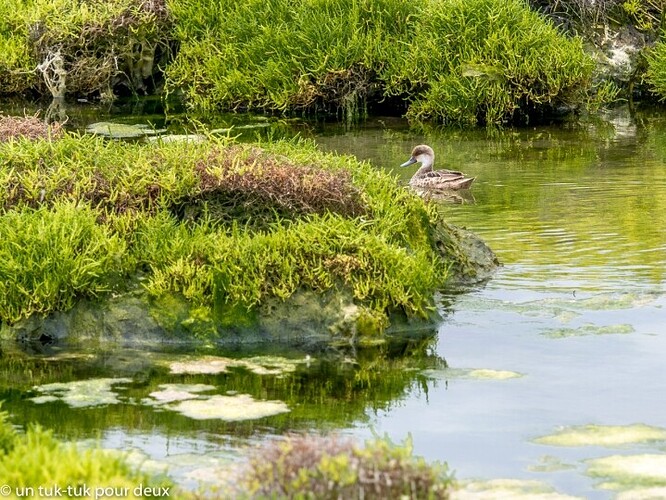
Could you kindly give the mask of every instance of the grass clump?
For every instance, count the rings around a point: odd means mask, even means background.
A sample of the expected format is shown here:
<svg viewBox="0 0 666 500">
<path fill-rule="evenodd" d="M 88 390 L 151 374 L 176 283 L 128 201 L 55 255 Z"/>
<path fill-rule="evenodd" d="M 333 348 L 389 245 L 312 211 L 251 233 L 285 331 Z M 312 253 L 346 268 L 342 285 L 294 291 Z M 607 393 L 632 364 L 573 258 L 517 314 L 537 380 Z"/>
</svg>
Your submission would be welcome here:
<svg viewBox="0 0 666 500">
<path fill-rule="evenodd" d="M 452 480 L 444 464 L 427 464 L 424 459 L 413 456 L 411 443 L 408 439 L 402 446 L 396 446 L 387 439 L 378 439 L 367 442 L 363 449 L 349 441 L 327 437 L 305 436 L 293 436 L 284 441 L 266 444 L 250 462 L 249 470 L 244 480 L 251 495 L 262 498 L 334 499 L 340 498 L 365 499 L 403 498 L 408 499 L 445 499 L 449 497 Z"/>
<path fill-rule="evenodd" d="M 271 298 L 286 300 L 299 290 L 324 291 L 346 289 L 366 315 L 362 316 L 384 326 L 391 311 L 403 311 L 412 316 L 426 316 L 433 299 L 433 292 L 446 281 L 447 265 L 436 250 L 430 226 L 435 214 L 421 199 L 401 187 L 389 176 L 351 158 L 321 153 L 309 142 L 278 142 L 264 147 L 229 144 L 226 139 L 204 143 L 131 144 L 66 134 L 60 140 L 12 141 L 0 143 L 0 181 L 7 188 L 0 193 L 0 277 L 7 285 L 0 293 L 0 321 L 10 323 L 33 314 L 69 309 L 79 299 L 132 288 L 133 276 L 142 275 L 141 288 L 157 300 L 176 295 L 186 298 L 200 317 L 216 323 L 241 311 L 249 315 Z"/>
<path fill-rule="evenodd" d="M 582 40 L 565 38 L 557 29 L 538 14 L 530 10 L 522 0 L 446 0 L 428 3 L 414 27 L 415 38 L 411 43 L 408 56 L 394 72 L 406 76 L 396 90 L 413 95 L 408 115 L 416 120 L 434 119 L 448 123 L 467 125 L 481 123 L 496 125 L 545 109 L 580 103 L 591 82 L 594 64 L 591 58 L 583 53 Z M 413 88 L 423 90 L 414 94 Z"/>
<path fill-rule="evenodd" d="M 46 496 L 62 496 L 70 498 L 78 496 L 93 497 L 96 487 L 111 488 L 126 493 L 118 495 L 127 498 L 143 498 L 133 492 L 140 483 L 147 488 L 151 488 L 172 490 L 172 486 L 168 481 L 157 479 L 131 469 L 120 455 L 108 453 L 98 449 L 82 450 L 72 445 L 65 444 L 55 439 L 50 432 L 37 427 L 29 427 L 25 434 L 17 433 L 7 421 L 7 415 L 3 411 L 0 415 L 0 476 L 3 482 L 17 497 L 24 496 L 42 497 L 38 490 L 40 486 L 48 490 Z M 83 495 L 85 485 L 91 489 L 89 495 Z M 67 495 L 67 486 L 77 490 Z M 63 490 L 60 495 L 56 494 L 56 486 Z"/>
<path fill-rule="evenodd" d="M 435 269 L 429 260 L 433 256 L 428 246 L 411 253 L 396 242 L 388 242 L 386 236 L 353 220 L 334 215 L 311 216 L 298 222 L 275 226 L 270 232 L 245 232 L 241 229 L 216 230 L 206 223 L 198 225 L 193 229 L 180 225 L 167 218 L 151 219 L 141 231 L 141 238 L 137 243 L 138 253 L 149 262 L 151 278 L 145 287 L 155 296 L 178 292 L 198 305 L 207 306 L 223 316 L 231 307 L 239 305 L 249 310 L 269 297 L 288 298 L 301 287 L 323 291 L 339 286 L 350 287 L 355 299 L 373 309 L 384 312 L 401 308 L 411 315 L 425 315 L 438 281 Z"/>
<path fill-rule="evenodd" d="M 267 154 L 259 148 L 253 148 L 249 151 L 237 146 L 227 151 L 212 150 L 209 157 L 197 163 L 195 168 L 199 178 L 201 195 L 211 201 L 223 199 L 229 205 L 238 206 L 246 214 L 258 205 L 270 204 L 286 217 L 291 213 L 322 213 L 329 211 L 348 216 L 362 215 L 365 211 L 360 191 L 352 184 L 350 171 L 345 170 L 329 171 L 313 166 L 296 166 L 288 158 Z"/>
<path fill-rule="evenodd" d="M 0 92 L 49 91 L 53 96 L 88 95 L 111 97 L 118 93 L 154 92 L 164 71 L 167 93 L 184 96 L 191 107 L 203 114 L 221 109 L 343 114 L 348 120 L 365 114 L 371 106 L 387 107 L 416 119 L 462 124 L 481 122 L 496 124 L 517 118 L 515 112 L 531 113 L 536 109 L 564 104 L 583 105 L 591 82 L 592 60 L 584 54 L 580 40 L 565 38 L 542 16 L 530 10 L 524 0 L 445 0 L 422 3 L 399 0 L 258 1 L 166 0 L 76 2 L 72 0 L 44 1 L 1 0 L 0 7 L 15 14 L 0 22 L 0 67 L 8 70 L 0 75 L 7 80 Z"/>
<path fill-rule="evenodd" d="M 126 254 L 125 242 L 108 228 L 96 223 L 96 215 L 90 208 L 69 203 L 59 203 L 51 210 L 47 209 L 12 211 L 0 216 L 0 281 L 4 284 L 0 290 L 0 319 L 10 323 L 35 312 L 43 313 L 58 310 L 68 310 L 81 298 L 98 296 L 113 289 L 122 275 L 125 267 L 122 259 Z"/>
<path fill-rule="evenodd" d="M 352 113 L 362 111 L 369 101 L 381 99 L 380 74 L 385 63 L 398 49 L 398 40 L 405 39 L 408 17 L 415 12 L 412 3 L 405 0 L 345 0 L 293 2 L 289 0 L 226 2 L 182 0 L 169 2 L 170 8 L 177 21 L 176 33 L 180 44 L 180 51 L 174 63 L 166 69 L 171 89 L 183 89 L 190 103 L 199 110 L 207 111 L 220 108 L 235 109 L 255 109 L 285 111 L 301 110 L 333 112 L 342 108 Z"/>
<path fill-rule="evenodd" d="M 21 20 L 17 10 L 19 3 L 15 0 L 0 0 L 0 95 L 20 94 L 37 85 L 37 79 L 34 70 L 37 62 L 32 55 L 28 37 L 28 30 Z"/>
<path fill-rule="evenodd" d="M 660 41 L 653 47 L 650 50 L 646 51 L 646 57 L 648 64 L 648 68 L 646 78 L 653 92 L 658 95 L 660 100 L 666 100 L 666 41 Z"/>
</svg>

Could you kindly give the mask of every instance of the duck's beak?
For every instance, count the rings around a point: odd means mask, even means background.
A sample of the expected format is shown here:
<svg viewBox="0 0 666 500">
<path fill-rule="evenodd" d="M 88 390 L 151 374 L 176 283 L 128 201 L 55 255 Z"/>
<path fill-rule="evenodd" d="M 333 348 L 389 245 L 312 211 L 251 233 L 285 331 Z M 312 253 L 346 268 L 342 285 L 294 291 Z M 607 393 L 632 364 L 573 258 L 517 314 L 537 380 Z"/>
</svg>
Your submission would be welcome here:
<svg viewBox="0 0 666 500">
<path fill-rule="evenodd" d="M 399 166 L 404 167 L 406 167 L 411 165 L 418 162 L 417 161 L 412 155 L 409 160 Z"/>
</svg>

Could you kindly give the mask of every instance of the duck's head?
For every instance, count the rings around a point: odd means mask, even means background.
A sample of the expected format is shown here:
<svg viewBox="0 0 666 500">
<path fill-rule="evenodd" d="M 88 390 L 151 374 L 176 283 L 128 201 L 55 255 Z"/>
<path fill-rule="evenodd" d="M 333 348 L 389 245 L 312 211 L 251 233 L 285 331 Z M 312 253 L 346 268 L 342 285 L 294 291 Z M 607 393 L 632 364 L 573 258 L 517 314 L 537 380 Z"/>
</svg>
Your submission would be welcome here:
<svg viewBox="0 0 666 500">
<path fill-rule="evenodd" d="M 411 157 L 405 163 L 401 164 L 401 167 L 405 167 L 413 164 L 419 162 L 423 164 L 429 164 L 431 165 L 434 161 L 434 152 L 432 148 L 426 145 L 418 145 L 412 150 Z"/>
</svg>

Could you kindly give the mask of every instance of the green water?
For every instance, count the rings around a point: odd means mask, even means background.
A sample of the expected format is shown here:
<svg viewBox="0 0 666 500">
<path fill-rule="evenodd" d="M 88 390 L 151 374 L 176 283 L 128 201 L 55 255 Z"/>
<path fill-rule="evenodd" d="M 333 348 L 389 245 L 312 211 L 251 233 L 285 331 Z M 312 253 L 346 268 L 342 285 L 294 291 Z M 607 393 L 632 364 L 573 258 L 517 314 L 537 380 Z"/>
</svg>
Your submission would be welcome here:
<svg viewBox="0 0 666 500">
<path fill-rule="evenodd" d="M 626 480 L 605 476 L 593 460 L 615 455 L 665 457 L 666 440 L 658 430 L 666 428 L 666 403 L 664 397 L 666 338 L 666 115 L 655 112 L 632 115 L 623 109 L 585 123 L 504 131 L 490 136 L 485 131 L 415 130 L 399 119 L 374 119 L 356 128 L 270 119 L 271 126 L 243 131 L 242 140 L 299 134 L 314 139 L 323 150 L 353 155 L 396 173 L 405 185 L 415 168 L 400 168 L 414 145 L 425 142 L 435 148 L 438 166 L 460 169 L 477 178 L 470 194 L 439 206 L 449 220 L 481 235 L 496 252 L 504 265 L 490 282 L 462 293 L 443 294 L 436 299 L 444 318 L 432 343 L 310 356 L 297 352 L 272 352 L 292 362 L 290 369 L 277 374 L 253 372 L 245 363 L 215 374 L 175 373 L 172 365 L 182 359 L 251 359 L 266 352 L 220 351 L 216 349 L 141 351 L 110 347 L 81 350 L 62 346 L 3 346 L 0 361 L 0 396 L 14 423 L 40 422 L 66 440 L 98 440 L 102 446 L 131 450 L 157 468 L 167 466 L 171 475 L 188 488 L 223 476 L 231 464 L 241 461 L 248 447 L 290 431 L 333 430 L 365 439 L 377 431 L 399 441 L 411 433 L 417 454 L 448 462 L 458 478 L 537 480 L 560 493 L 587 498 L 613 498 L 616 490 L 599 488 L 601 482 L 622 482 L 622 489 L 636 487 L 640 472 Z M 191 397 L 200 400 L 245 394 L 257 401 L 276 401 L 287 405 L 287 412 L 250 420 L 196 419 L 174 410 L 175 403 L 157 404 L 153 395 L 164 390 L 166 384 L 202 384 L 210 388 Z M 45 384 L 103 378 L 122 379 L 99 393 L 109 398 L 73 405 L 66 392 L 44 393 Z M 577 446 L 540 439 L 560 430 L 590 425 L 606 440 L 590 439 Z M 166 119 L 157 112 L 141 119 L 182 132 L 182 117 Z M 98 110 L 93 122 L 118 117 L 135 122 L 121 110 Z M 651 472 L 645 486 L 666 487 L 666 471 Z M 244 122 L 239 115 L 222 116 L 215 127 Z M 658 429 L 644 439 L 639 431 L 647 426 Z M 75 126 L 85 127 L 86 114 L 77 116 Z M 51 394 L 54 400 L 34 399 Z"/>
<path fill-rule="evenodd" d="M 666 270 L 666 116 L 657 113 L 632 116 L 620 110 L 588 124 L 507 131 L 489 139 L 484 133 L 431 131 L 421 134 L 377 126 L 316 138 L 323 148 L 357 155 L 380 167 L 394 170 L 406 182 L 413 171 L 397 167 L 416 143 L 428 143 L 436 150 L 438 165 L 462 170 L 476 177 L 472 201 L 441 205 L 449 220 L 481 235 L 496 252 L 504 265 L 490 283 L 466 294 L 441 297 L 441 308 L 449 313 L 439 330 L 436 352 L 454 369 L 486 368 L 521 373 L 523 377 L 504 380 L 469 380 L 441 375 L 446 382 L 423 395 L 410 395 L 398 408 L 378 413 L 369 424 L 397 438 L 411 432 L 417 451 L 430 458 L 446 458 L 460 477 L 515 478 L 544 481 L 563 493 L 590 498 L 608 498 L 614 494 L 594 487 L 608 478 L 589 478 L 589 459 L 611 455 L 662 454 L 666 448 L 663 439 L 618 446 L 548 446 L 532 442 L 535 438 L 555 432 L 560 426 L 601 425 L 625 426 L 638 423 L 666 428 L 666 404 L 662 396 L 666 374 L 666 305 L 664 277 Z M 662 470 L 650 485 L 666 485 L 666 472 Z M 543 467 L 553 459 L 561 467 Z M 655 498 L 666 496 L 662 489 Z"/>
</svg>

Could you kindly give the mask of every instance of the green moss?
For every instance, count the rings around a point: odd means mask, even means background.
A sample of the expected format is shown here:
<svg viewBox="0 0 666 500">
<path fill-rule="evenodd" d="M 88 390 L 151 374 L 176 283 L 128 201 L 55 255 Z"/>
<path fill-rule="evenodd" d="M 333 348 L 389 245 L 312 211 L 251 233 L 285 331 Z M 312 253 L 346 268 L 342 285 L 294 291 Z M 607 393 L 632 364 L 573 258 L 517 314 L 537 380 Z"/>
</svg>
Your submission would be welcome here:
<svg viewBox="0 0 666 500">
<path fill-rule="evenodd" d="M 251 324 L 258 307 L 272 297 L 285 301 L 301 288 L 318 292 L 345 287 L 362 310 L 361 330 L 372 335 L 387 326 L 387 314 L 398 309 L 410 316 L 426 316 L 433 300 L 433 292 L 445 282 L 447 265 L 439 256 L 431 240 L 432 209 L 389 176 L 351 158 L 319 153 L 311 143 L 277 143 L 260 150 L 256 147 L 231 145 L 212 139 L 206 143 L 135 144 L 106 142 L 99 138 L 67 135 L 56 141 L 11 141 L 0 145 L 0 180 L 7 188 L 0 193 L 0 278 L 9 285 L 0 292 L 0 321 L 11 323 L 37 312 L 45 313 L 70 309 L 76 300 L 133 287 L 132 276 L 141 276 L 141 287 L 155 299 L 155 307 L 170 306 L 158 319 L 163 326 L 190 328 L 194 336 L 211 338 L 217 334 L 219 324 L 228 325 L 243 317 Z M 180 296 L 187 301 L 188 307 L 172 307 Z"/>
</svg>

